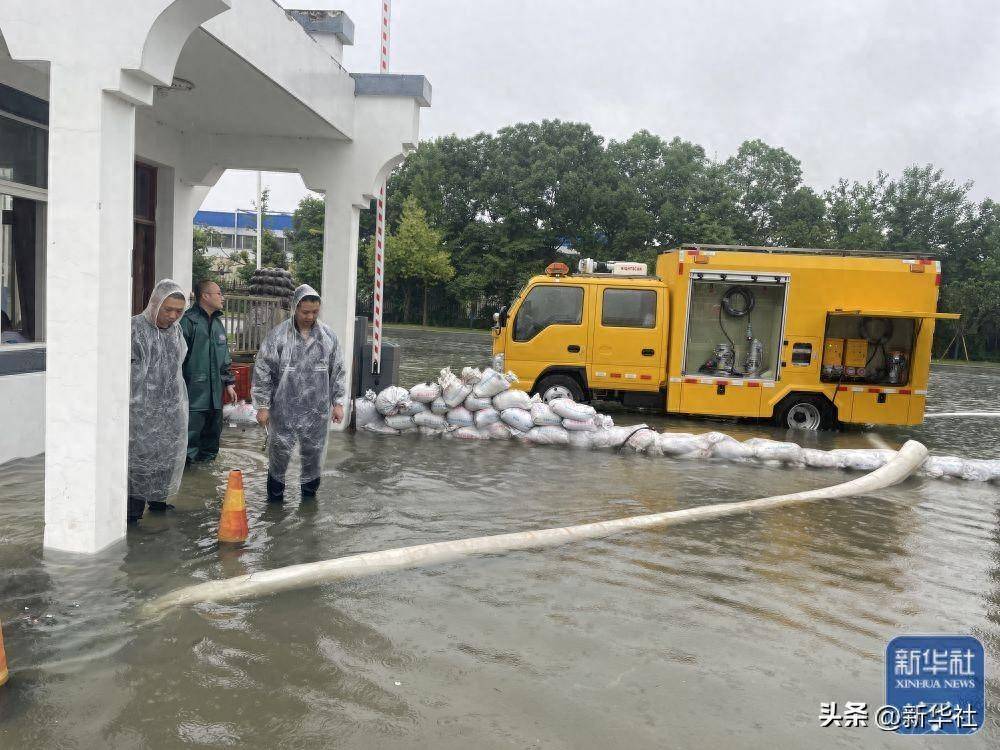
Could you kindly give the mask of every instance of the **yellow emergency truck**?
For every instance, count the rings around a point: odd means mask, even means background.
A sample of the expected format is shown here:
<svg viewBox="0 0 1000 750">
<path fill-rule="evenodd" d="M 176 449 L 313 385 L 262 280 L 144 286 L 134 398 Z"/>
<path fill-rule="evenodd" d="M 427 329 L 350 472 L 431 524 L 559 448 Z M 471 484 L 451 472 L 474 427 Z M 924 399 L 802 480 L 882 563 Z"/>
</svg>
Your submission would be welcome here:
<svg viewBox="0 0 1000 750">
<path fill-rule="evenodd" d="M 580 401 L 615 400 L 630 406 L 659 408 L 669 413 L 770 419 L 791 428 L 826 429 L 841 423 L 911 425 L 923 422 L 935 320 L 959 316 L 937 312 L 941 262 L 927 258 L 836 250 L 710 245 L 685 245 L 658 255 L 654 277 L 642 263 L 580 261 L 577 274 L 562 263 L 551 264 L 544 275 L 533 277 L 513 303 L 494 316 L 493 340 L 494 364 L 517 373 L 517 387 L 549 398 L 566 394 Z"/>
</svg>

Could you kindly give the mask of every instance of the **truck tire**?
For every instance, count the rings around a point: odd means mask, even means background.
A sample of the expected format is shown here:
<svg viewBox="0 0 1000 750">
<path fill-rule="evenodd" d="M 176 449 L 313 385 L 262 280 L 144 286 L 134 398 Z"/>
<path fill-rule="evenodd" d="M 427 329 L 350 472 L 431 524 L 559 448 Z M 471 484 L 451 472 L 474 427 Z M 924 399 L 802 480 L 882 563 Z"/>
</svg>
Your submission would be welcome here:
<svg viewBox="0 0 1000 750">
<path fill-rule="evenodd" d="M 774 421 L 777 426 L 788 429 L 819 430 L 826 430 L 833 429 L 836 425 L 836 416 L 833 407 L 825 396 L 817 394 L 791 394 L 784 399 L 775 410 Z"/>
<path fill-rule="evenodd" d="M 557 373 L 544 376 L 536 383 L 533 392 L 541 395 L 542 399 L 547 402 L 553 398 L 564 396 L 571 398 L 576 402 L 583 403 L 585 399 L 585 395 L 579 381 L 571 375 Z"/>
</svg>

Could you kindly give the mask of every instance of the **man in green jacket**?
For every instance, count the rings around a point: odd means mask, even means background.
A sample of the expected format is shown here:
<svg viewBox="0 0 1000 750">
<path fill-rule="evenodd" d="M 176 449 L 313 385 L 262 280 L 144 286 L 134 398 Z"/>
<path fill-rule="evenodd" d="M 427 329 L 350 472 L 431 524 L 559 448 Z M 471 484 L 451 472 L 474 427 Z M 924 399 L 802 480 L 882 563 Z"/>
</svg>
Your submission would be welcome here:
<svg viewBox="0 0 1000 750">
<path fill-rule="evenodd" d="M 183 373 L 187 386 L 189 402 L 187 462 L 212 461 L 218 453 L 222 427 L 223 388 L 234 403 L 237 397 L 234 385 L 235 379 L 230 370 L 231 360 L 225 328 L 221 319 L 224 300 L 219 284 L 204 279 L 194 285 L 195 304 L 182 316 L 180 324 L 187 346 L 187 354 L 183 366 Z"/>
</svg>

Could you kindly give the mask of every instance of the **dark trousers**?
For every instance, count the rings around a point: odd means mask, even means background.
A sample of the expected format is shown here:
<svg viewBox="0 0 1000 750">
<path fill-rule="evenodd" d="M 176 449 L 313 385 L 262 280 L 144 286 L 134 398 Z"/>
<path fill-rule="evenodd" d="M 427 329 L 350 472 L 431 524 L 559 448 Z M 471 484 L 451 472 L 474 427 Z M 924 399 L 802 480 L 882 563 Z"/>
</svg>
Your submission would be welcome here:
<svg viewBox="0 0 1000 750">
<path fill-rule="evenodd" d="M 222 410 L 214 410 L 194 411 L 189 412 L 187 455 L 187 461 L 209 461 L 214 459 L 218 454 L 223 422 L 222 417 Z"/>
<path fill-rule="evenodd" d="M 267 483 L 267 493 L 269 502 L 282 502 L 285 488 L 285 474 L 293 452 L 297 446 L 299 451 L 303 476 L 315 477 L 300 485 L 302 496 L 306 500 L 315 497 L 320 483 L 320 469 L 324 451 L 312 445 L 303 445 L 301 441 L 297 441 L 294 435 L 279 437 L 274 433 L 269 444 L 269 469 Z"/>
</svg>

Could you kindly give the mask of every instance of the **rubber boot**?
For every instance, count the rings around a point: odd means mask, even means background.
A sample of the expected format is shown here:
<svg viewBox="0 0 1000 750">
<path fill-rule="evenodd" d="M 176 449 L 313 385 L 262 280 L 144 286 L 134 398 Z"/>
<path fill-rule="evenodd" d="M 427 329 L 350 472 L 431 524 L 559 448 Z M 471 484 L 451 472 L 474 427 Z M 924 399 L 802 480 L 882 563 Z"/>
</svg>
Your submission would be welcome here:
<svg viewBox="0 0 1000 750">
<path fill-rule="evenodd" d="M 173 510 L 175 506 L 164 501 L 149 501 L 148 506 L 151 513 L 157 513 L 161 514 L 166 512 L 168 510 Z"/>
<path fill-rule="evenodd" d="M 285 487 L 284 483 L 277 480 L 269 473 L 267 479 L 267 501 L 270 503 L 284 503 L 284 493 Z"/>
<path fill-rule="evenodd" d="M 317 477 L 309 482 L 301 484 L 301 496 L 303 500 L 314 500 L 320 483 L 320 478 Z"/>
<path fill-rule="evenodd" d="M 132 496 L 128 496 L 127 507 L 127 523 L 134 525 L 140 520 L 144 512 L 146 503 L 142 498 Z"/>
</svg>

